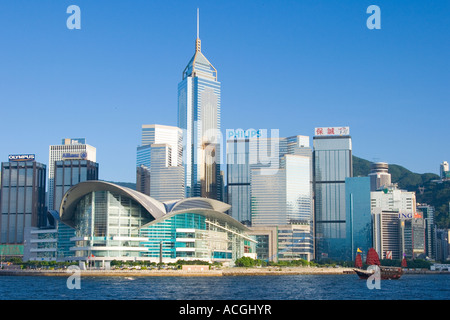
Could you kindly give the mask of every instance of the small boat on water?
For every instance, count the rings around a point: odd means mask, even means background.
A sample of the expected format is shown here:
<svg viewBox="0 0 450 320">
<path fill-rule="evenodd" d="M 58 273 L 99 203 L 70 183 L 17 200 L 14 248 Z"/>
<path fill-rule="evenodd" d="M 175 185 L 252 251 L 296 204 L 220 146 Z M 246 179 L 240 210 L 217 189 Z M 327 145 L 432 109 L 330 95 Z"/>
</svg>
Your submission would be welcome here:
<svg viewBox="0 0 450 320">
<path fill-rule="evenodd" d="M 374 265 L 379 267 L 380 271 L 380 279 L 385 280 L 390 279 L 397 280 L 402 276 L 403 272 L 401 267 L 381 266 L 380 263 L 377 252 L 372 248 L 370 248 L 366 260 L 366 264 L 371 266 Z M 362 260 L 359 252 L 355 260 L 355 265 L 354 272 L 358 275 L 360 279 L 367 279 L 371 276 L 375 274 L 375 269 L 367 270 L 362 269 Z"/>
</svg>

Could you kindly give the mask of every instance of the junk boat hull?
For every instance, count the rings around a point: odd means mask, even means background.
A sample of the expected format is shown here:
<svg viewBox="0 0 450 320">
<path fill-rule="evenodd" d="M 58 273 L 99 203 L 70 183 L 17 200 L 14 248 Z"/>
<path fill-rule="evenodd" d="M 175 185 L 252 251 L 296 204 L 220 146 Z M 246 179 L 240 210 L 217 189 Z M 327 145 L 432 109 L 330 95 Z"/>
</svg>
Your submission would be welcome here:
<svg viewBox="0 0 450 320">
<path fill-rule="evenodd" d="M 386 280 L 391 279 L 396 280 L 400 278 L 403 273 L 402 268 L 396 267 L 390 267 L 380 266 L 380 277 L 382 280 Z M 369 271 L 361 269 L 353 269 L 355 273 L 359 276 L 360 279 L 367 279 L 374 274 L 374 271 Z"/>
</svg>

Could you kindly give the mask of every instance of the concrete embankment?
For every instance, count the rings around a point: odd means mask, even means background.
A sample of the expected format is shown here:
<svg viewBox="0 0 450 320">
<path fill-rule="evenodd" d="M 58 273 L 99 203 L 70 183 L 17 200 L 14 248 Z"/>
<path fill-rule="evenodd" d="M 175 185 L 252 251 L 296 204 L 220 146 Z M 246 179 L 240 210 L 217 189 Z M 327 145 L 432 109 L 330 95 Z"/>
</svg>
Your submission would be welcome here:
<svg viewBox="0 0 450 320">
<path fill-rule="evenodd" d="M 299 268 L 228 268 L 216 270 L 198 271 L 172 270 L 79 270 L 81 276 L 122 276 L 126 277 L 149 276 L 235 276 L 258 275 L 286 275 L 309 274 L 338 274 L 353 273 L 352 268 L 311 268 L 307 267 Z M 74 270 L 0 270 L 0 276 L 66 276 L 73 274 Z"/>
<path fill-rule="evenodd" d="M 192 277 L 199 276 L 203 277 L 230 276 L 259 276 L 282 275 L 327 275 L 354 274 L 353 268 L 326 268 L 304 267 L 289 268 L 285 267 L 281 268 L 277 267 L 257 268 L 244 268 L 234 267 L 215 270 L 197 271 L 175 270 L 79 270 L 81 276 L 91 276 L 95 277 L 102 276 L 140 277 L 151 276 L 177 276 Z M 0 276 L 62 276 L 66 277 L 73 274 L 74 270 L 17 270 L 19 269 L 9 270 L 4 269 L 0 271 Z M 403 274 L 450 274 L 450 272 L 446 271 L 414 270 L 409 270 L 405 269 Z"/>
<path fill-rule="evenodd" d="M 310 274 L 316 274 L 325 275 L 327 274 L 332 275 L 339 274 L 354 273 L 351 268 L 322 268 L 306 267 L 288 268 L 284 268 L 270 267 L 268 268 L 229 268 L 223 270 L 223 275 L 231 276 L 248 275 L 287 275 Z"/>
</svg>

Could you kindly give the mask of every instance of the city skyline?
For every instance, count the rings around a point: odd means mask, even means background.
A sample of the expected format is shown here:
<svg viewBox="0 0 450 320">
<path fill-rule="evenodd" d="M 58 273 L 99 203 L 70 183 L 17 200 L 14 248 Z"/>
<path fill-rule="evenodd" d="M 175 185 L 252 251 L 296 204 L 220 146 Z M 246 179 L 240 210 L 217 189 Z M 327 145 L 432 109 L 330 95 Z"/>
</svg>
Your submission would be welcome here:
<svg viewBox="0 0 450 320">
<path fill-rule="evenodd" d="M 84 137 L 88 143 L 96 148 L 100 180 L 135 182 L 136 147 L 140 144 L 141 125 L 146 124 L 177 125 L 177 86 L 187 59 L 191 56 L 196 33 L 196 9 L 200 8 L 200 37 L 204 44 L 203 50 L 220 72 L 217 79 L 222 85 L 221 127 L 223 132 L 227 129 L 280 129 L 280 136 L 307 135 L 312 143 L 315 127 L 350 126 L 354 155 L 369 160 L 401 165 L 414 172 L 439 174 L 439 164 L 450 159 L 450 151 L 442 144 L 441 137 L 445 137 L 445 127 L 439 123 L 448 107 L 449 65 L 447 57 L 450 50 L 446 17 L 450 4 L 437 2 L 432 7 L 413 0 L 407 7 L 383 1 L 353 3 L 343 6 L 336 1 L 300 2 L 231 2 L 173 1 L 167 4 L 139 1 L 132 3 L 94 3 L 81 1 L 54 3 L 48 0 L 37 3 L 3 2 L 0 6 L 0 35 L 7 50 L 0 52 L 4 76 L 0 83 L 0 104 L 3 113 L 1 131 L 0 157 L 6 162 L 9 154 L 35 154 L 37 161 L 48 165 L 48 148 L 65 138 Z M 381 30 L 370 30 L 366 27 L 367 7 L 376 3 L 381 9 Z M 81 8 L 81 30 L 68 30 L 66 8 L 73 3 Z"/>
</svg>

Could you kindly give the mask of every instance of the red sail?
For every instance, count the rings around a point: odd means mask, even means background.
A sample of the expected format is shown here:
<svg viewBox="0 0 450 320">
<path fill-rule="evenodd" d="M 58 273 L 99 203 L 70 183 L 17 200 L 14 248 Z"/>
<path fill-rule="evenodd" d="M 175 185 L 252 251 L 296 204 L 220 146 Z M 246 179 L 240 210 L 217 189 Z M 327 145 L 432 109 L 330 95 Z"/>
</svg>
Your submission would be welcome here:
<svg viewBox="0 0 450 320">
<path fill-rule="evenodd" d="M 366 264 L 369 265 L 378 265 L 379 267 L 380 263 L 379 258 L 377 253 L 374 248 L 370 248 L 367 255 Z"/>
<path fill-rule="evenodd" d="M 405 268 L 407 267 L 407 262 L 405 258 L 404 257 L 401 263 L 401 266 Z"/>
<path fill-rule="evenodd" d="M 362 259 L 360 254 L 358 253 L 355 260 L 355 267 L 358 268 L 362 268 Z"/>
</svg>

